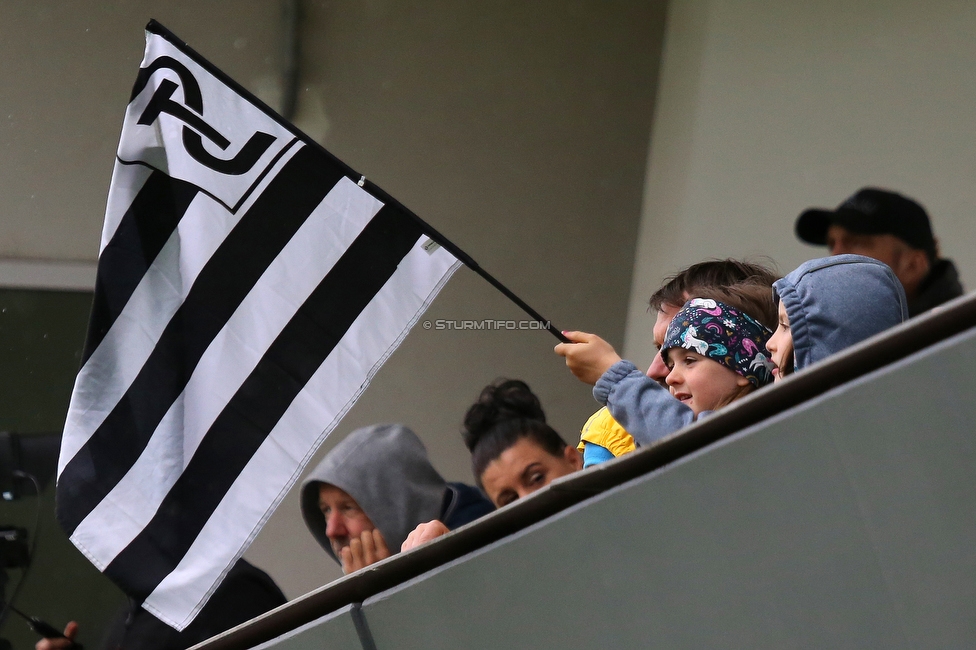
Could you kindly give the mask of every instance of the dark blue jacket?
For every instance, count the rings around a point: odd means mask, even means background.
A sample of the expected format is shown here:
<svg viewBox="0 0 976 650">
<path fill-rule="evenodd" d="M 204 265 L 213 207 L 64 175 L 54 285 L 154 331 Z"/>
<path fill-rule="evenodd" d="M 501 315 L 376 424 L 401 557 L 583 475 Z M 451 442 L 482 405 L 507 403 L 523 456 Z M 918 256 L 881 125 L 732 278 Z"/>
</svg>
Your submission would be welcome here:
<svg viewBox="0 0 976 650">
<path fill-rule="evenodd" d="M 487 499 L 481 491 L 472 486 L 457 482 L 450 482 L 444 497 L 444 504 L 440 519 L 450 531 L 471 522 L 491 512 L 495 509 L 493 504 Z"/>
</svg>

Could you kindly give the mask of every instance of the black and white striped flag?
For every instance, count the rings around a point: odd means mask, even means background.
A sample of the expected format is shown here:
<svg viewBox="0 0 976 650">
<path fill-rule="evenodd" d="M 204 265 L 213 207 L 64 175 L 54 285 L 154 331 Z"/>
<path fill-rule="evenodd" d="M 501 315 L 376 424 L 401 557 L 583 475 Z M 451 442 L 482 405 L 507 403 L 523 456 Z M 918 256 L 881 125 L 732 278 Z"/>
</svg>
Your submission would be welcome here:
<svg viewBox="0 0 976 650">
<path fill-rule="evenodd" d="M 155 22 L 147 28 L 147 51 L 126 112 L 105 218 L 93 311 L 83 361 L 69 406 L 59 464 L 57 515 L 71 540 L 93 563 L 156 616 L 179 630 L 188 624 L 297 478 L 315 450 L 340 420 L 459 265 L 448 244 L 422 222 L 258 102 Z"/>
</svg>

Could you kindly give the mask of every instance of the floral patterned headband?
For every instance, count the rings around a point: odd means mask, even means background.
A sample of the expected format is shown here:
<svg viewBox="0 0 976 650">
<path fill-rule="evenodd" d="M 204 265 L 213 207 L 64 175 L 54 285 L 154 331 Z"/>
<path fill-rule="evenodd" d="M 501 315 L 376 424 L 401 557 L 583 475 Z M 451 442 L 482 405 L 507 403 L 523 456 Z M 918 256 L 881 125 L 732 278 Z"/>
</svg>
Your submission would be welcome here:
<svg viewBox="0 0 976 650">
<path fill-rule="evenodd" d="M 716 361 L 745 378 L 756 387 L 761 387 L 771 382 L 774 365 L 765 346 L 772 334 L 770 330 L 743 312 L 722 302 L 710 299 L 695 298 L 688 301 L 675 316 L 668 328 L 661 354 L 666 361 L 666 351 L 672 348 L 680 348 L 690 350 Z"/>
</svg>

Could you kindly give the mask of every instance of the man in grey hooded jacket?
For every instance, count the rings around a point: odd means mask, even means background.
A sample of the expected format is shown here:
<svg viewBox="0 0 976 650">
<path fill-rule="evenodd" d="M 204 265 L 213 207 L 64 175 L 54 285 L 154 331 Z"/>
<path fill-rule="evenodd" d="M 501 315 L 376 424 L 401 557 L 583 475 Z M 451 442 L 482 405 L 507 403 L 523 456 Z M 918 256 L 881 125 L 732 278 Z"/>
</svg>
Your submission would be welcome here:
<svg viewBox="0 0 976 650">
<path fill-rule="evenodd" d="M 493 510 L 492 504 L 476 488 L 460 483 L 447 483 L 431 464 L 422 443 L 413 431 L 401 424 L 381 424 L 358 429 L 337 445 L 306 478 L 301 488 L 301 509 L 309 530 L 330 556 L 342 565 L 345 573 L 352 572 L 397 552 L 411 531 L 423 523 L 438 519 L 449 529 L 454 529 Z"/>
</svg>

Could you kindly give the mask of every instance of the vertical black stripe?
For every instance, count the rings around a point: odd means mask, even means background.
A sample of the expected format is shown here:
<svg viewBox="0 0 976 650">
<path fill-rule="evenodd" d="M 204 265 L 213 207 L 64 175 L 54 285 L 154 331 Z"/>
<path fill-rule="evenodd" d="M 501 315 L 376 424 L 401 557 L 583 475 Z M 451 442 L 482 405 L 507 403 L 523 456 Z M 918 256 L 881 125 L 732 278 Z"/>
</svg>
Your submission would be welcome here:
<svg viewBox="0 0 976 650">
<path fill-rule="evenodd" d="M 135 597 L 145 599 L 178 564 L 229 489 L 294 399 L 349 329 L 364 308 L 383 287 L 422 234 L 418 224 L 398 209 L 384 207 L 362 232 L 291 319 L 208 431 L 183 473 L 164 500 L 151 522 L 108 566 L 104 572 Z"/>
<path fill-rule="evenodd" d="M 115 232 L 99 257 L 94 298 L 88 333 L 82 360 L 83 365 L 111 327 L 163 246 L 172 234 L 198 191 L 194 185 L 171 177 L 159 171 L 153 171 L 123 216 Z"/>
<path fill-rule="evenodd" d="M 268 266 L 320 202 L 342 177 L 341 171 L 317 151 L 306 147 L 295 154 L 242 218 L 203 268 L 188 295 L 163 332 L 156 346 L 130 387 L 89 440 L 66 466 L 58 481 L 57 511 L 59 521 L 70 536 L 78 525 L 126 474 L 142 453 L 163 416 L 182 391 L 204 352 Z"/>
</svg>

